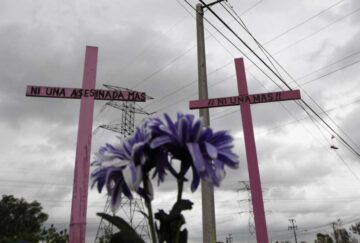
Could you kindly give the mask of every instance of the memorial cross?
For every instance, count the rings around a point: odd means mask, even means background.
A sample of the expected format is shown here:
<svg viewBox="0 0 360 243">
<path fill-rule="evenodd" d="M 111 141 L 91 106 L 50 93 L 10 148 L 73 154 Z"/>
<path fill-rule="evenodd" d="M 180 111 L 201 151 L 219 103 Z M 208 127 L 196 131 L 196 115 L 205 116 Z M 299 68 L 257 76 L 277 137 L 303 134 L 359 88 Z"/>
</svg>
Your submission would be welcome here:
<svg viewBox="0 0 360 243">
<path fill-rule="evenodd" d="M 60 98 L 70 98 L 81 99 L 80 113 L 78 127 L 76 154 L 73 184 L 73 190 L 70 225 L 69 238 L 69 243 L 85 243 L 86 221 L 88 190 L 89 174 L 91 143 L 94 105 L 94 99 L 101 100 L 113 100 L 130 101 L 145 102 L 147 97 L 144 92 L 129 91 L 107 90 L 95 89 L 98 49 L 99 48 L 87 46 L 86 49 L 82 89 L 72 88 L 53 87 L 41 86 L 27 86 L 26 96 Z"/>
<path fill-rule="evenodd" d="M 227 106 L 240 105 L 243 128 L 248 169 L 254 216 L 255 222 L 257 243 L 269 243 L 268 239 L 266 221 L 261 186 L 260 176 L 257 158 L 257 155 L 254 136 L 250 104 L 263 103 L 300 99 L 300 90 L 295 90 L 278 92 L 262 93 L 249 95 L 247 86 L 243 58 L 239 58 L 235 60 L 235 65 L 237 77 L 238 89 L 239 96 L 226 97 L 202 100 L 194 100 L 189 102 L 190 109 L 196 109 Z"/>
</svg>

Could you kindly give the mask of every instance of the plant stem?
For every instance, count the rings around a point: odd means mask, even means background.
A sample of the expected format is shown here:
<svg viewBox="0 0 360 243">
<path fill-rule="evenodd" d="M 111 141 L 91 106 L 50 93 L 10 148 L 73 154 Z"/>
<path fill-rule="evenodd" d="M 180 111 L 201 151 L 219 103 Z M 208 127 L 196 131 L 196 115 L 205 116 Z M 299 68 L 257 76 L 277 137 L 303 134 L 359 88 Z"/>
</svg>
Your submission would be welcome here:
<svg viewBox="0 0 360 243">
<path fill-rule="evenodd" d="M 147 197 L 147 190 L 148 186 L 147 184 L 149 181 L 149 179 L 145 173 L 143 177 L 144 178 L 144 182 L 143 180 L 145 192 L 146 193 L 145 200 L 144 199 L 146 208 L 147 206 L 148 214 L 148 219 L 150 227 L 150 231 L 153 243 L 157 243 L 155 228 L 154 224 L 154 220 L 153 215 L 151 202 Z"/>
<path fill-rule="evenodd" d="M 178 180 L 177 178 L 178 187 L 177 202 L 177 203 L 181 203 L 180 202 L 182 198 L 183 187 L 184 181 L 181 176 Z M 177 230 L 176 232 L 175 239 L 174 243 L 178 243 L 179 242 L 180 232 L 180 227 L 182 225 L 179 225 L 178 227 L 177 225 Z"/>
<path fill-rule="evenodd" d="M 150 231 L 152 239 L 152 241 L 153 243 L 157 243 L 155 230 L 154 223 L 152 208 L 151 202 L 147 200 L 145 200 L 145 204 L 148 210 L 148 218 L 150 227 Z"/>
<path fill-rule="evenodd" d="M 180 202 L 181 198 L 182 200 L 182 196 L 183 188 L 184 180 L 180 179 L 177 179 L 178 187 L 177 202 Z"/>
</svg>

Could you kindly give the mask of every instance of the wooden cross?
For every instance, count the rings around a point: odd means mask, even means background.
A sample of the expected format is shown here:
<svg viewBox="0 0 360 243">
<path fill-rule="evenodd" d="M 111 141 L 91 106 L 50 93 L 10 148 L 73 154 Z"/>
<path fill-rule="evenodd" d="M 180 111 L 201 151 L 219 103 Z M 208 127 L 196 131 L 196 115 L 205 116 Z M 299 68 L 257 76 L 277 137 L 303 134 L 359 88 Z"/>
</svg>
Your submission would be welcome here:
<svg viewBox="0 0 360 243">
<path fill-rule="evenodd" d="M 243 58 L 239 58 L 235 60 L 235 65 L 237 77 L 238 89 L 239 96 L 227 97 L 203 100 L 194 100 L 189 102 L 190 109 L 196 109 L 227 106 L 240 105 L 244 136 L 249 177 L 253 208 L 255 222 L 257 242 L 260 243 L 269 243 L 268 238 L 265 214 L 262 194 L 260 177 L 253 128 L 250 104 L 263 103 L 300 99 L 300 90 L 295 90 L 278 92 L 262 93 L 249 95 L 247 86 Z"/>
<path fill-rule="evenodd" d="M 89 174 L 91 143 L 94 105 L 94 99 L 101 100 L 113 100 L 130 101 L 145 102 L 147 97 L 144 92 L 128 91 L 106 90 L 95 89 L 97 64 L 98 48 L 87 46 L 86 49 L 82 89 L 56 87 L 38 86 L 27 86 L 26 96 L 61 98 L 70 98 L 81 99 L 80 113 L 78 129 L 75 168 L 73 184 L 73 190 L 70 225 L 69 238 L 69 243 L 85 243 L 87 205 Z"/>
</svg>

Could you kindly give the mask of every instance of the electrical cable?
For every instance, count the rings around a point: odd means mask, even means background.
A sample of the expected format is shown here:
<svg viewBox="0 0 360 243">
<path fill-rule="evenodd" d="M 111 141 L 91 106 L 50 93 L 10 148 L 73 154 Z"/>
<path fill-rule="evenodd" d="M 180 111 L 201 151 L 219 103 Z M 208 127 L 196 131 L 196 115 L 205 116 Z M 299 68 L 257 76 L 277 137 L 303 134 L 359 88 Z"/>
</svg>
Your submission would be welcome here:
<svg viewBox="0 0 360 243">
<path fill-rule="evenodd" d="M 278 73 L 279 74 L 273 63 L 269 58 L 269 56 L 273 59 L 280 68 L 292 79 L 294 83 L 296 83 L 298 88 L 299 87 L 303 85 L 299 85 L 295 79 L 289 73 L 270 53 L 262 46 L 252 34 L 241 19 L 236 13 L 232 8 L 232 10 L 239 19 L 239 21 L 237 20 L 236 19 L 234 15 L 229 12 L 221 2 L 221 4 L 223 7 L 239 24 L 252 38 L 263 52 L 270 62 L 274 68 Z M 360 148 L 350 137 L 333 119 L 329 116 L 317 102 L 301 87 L 302 90 L 310 99 L 333 123 L 359 150 Z M 327 10 L 328 10 L 340 3 L 341 1 L 340 1 L 326 9 Z M 344 67 L 344 68 L 355 64 L 359 62 L 359 61 L 356 62 L 351 64 Z M 338 71 L 339 70 L 335 70 L 334 72 Z M 305 111 L 303 107 L 301 108 Z M 352 55 L 349 56 L 353 56 L 353 53 Z M 330 74 L 333 73 L 332 71 Z M 322 75 L 325 76 L 327 75 Z"/>
<path fill-rule="evenodd" d="M 250 11 L 252 10 L 263 2 L 263 0 L 260 0 L 258 1 L 254 4 L 246 9 L 241 13 L 240 12 L 240 16 L 244 15 Z"/>
<path fill-rule="evenodd" d="M 206 5 L 203 0 L 199 0 L 225 27 L 243 44 L 246 48 L 250 50 L 253 55 L 277 78 L 290 90 L 294 90 L 273 70 L 270 67 L 245 41 L 226 23 L 224 21 L 218 14 L 213 11 L 211 7 L 207 6 Z M 334 133 L 349 150 L 352 150 L 360 159 L 360 153 L 353 148 L 346 140 L 327 123 L 322 117 L 318 115 L 314 109 L 306 102 L 303 100 L 301 100 L 304 105 L 316 116 L 325 124 L 328 129 Z M 246 55 L 246 56 L 255 66 L 255 63 Z M 235 45 L 234 45 L 241 53 L 245 54 Z M 225 38 L 231 42 L 229 43 L 232 43 L 227 37 Z M 261 70 L 257 65 L 256 66 Z M 266 73 L 262 71 L 264 74 Z M 267 74 L 265 75 L 269 77 Z"/>
<path fill-rule="evenodd" d="M 133 89 L 134 89 L 145 83 L 145 82 L 153 77 L 159 73 L 163 71 L 169 67 L 178 60 L 187 54 L 195 48 L 197 46 L 193 45 L 195 46 L 192 46 L 185 51 L 181 53 L 181 54 L 177 56 L 161 67 L 143 79 L 139 82 L 135 84 L 132 88 Z"/>
<path fill-rule="evenodd" d="M 291 125 L 295 123 L 300 122 L 307 119 L 310 119 L 310 117 L 308 116 L 301 118 L 295 121 L 293 121 L 270 128 L 263 132 L 258 134 L 265 134 L 273 130 L 285 127 L 286 126 Z M 357 100 L 332 108 L 331 108 L 325 111 L 329 112 L 337 110 L 349 105 L 360 102 L 360 99 L 357 99 Z M 214 117 L 214 118 L 210 120 L 213 121 L 223 118 L 223 117 L 234 113 L 239 111 L 238 109 L 234 110 L 230 112 L 220 116 Z M 320 114 L 322 114 L 321 112 Z"/>
<path fill-rule="evenodd" d="M 256 40 L 251 34 L 251 33 L 249 34 Z M 259 44 L 257 41 L 256 42 Z M 306 111 L 304 108 L 303 109 Z M 333 6 L 335 6 L 334 4 Z M 316 16 L 318 16 L 317 14 Z M 340 2 L 339 1 L 339 3 L 340 3 Z M 330 8 L 331 8 L 331 7 L 330 6 Z"/>
<path fill-rule="evenodd" d="M 292 30 L 297 28 L 306 23 L 308 19 L 312 19 L 320 15 L 320 13 L 318 13 L 303 21 L 302 22 L 295 25 L 281 33 L 277 36 L 273 37 L 270 41 L 267 41 L 267 43 L 274 41 L 285 34 L 287 34 L 284 32 L 291 32 L 288 30 Z M 195 84 L 198 80 L 195 80 L 190 83 L 186 84 L 182 87 L 172 92 L 171 91 L 171 95 L 170 94 L 157 99 L 153 102 L 146 106 L 145 107 L 145 108 L 154 104 L 168 97 L 169 97 L 173 94 L 180 92 L 180 91 L 185 89 L 191 85 L 191 83 Z M 194 18 L 194 17 L 191 12 L 188 11 L 179 1 L 180 0 L 176 0 L 180 6 Z M 233 61 L 231 61 L 217 69 L 217 71 L 219 71 L 229 65 L 233 63 Z M 241 16 L 245 14 L 249 11 L 253 9 L 251 6 L 250 8 L 241 13 L 240 16 Z M 211 36 L 218 32 L 217 29 L 215 32 L 211 33 L 205 28 L 205 30 L 209 32 Z M 258 1 L 260 2 L 255 3 L 253 7 L 257 6 L 258 4 L 262 2 L 262 0 Z M 300 40 L 295 43 L 291 44 L 294 45 L 302 41 L 303 40 Z M 190 3 L 186 3 L 193 8 Z M 285 50 L 286 48 L 280 50 L 280 52 Z M 321 12 L 325 12 L 323 9 Z M 307 39 L 309 36 L 305 38 Z"/>
<path fill-rule="evenodd" d="M 343 0 L 341 0 L 322 10 L 316 14 L 308 18 L 294 26 L 289 29 L 288 29 L 284 32 L 283 32 L 267 41 L 262 44 L 265 45 L 273 41 L 273 40 L 281 37 L 295 29 L 306 23 L 319 16 L 335 7 L 341 3 L 345 1 Z"/>
<path fill-rule="evenodd" d="M 339 59 L 334 62 L 332 62 L 313 71 L 302 76 L 296 78 L 297 81 L 301 80 L 318 72 L 319 71 L 324 69 L 328 67 L 339 63 L 351 57 L 358 55 L 360 52 L 360 50 L 358 50 L 346 56 L 341 58 L 342 59 Z"/>
<path fill-rule="evenodd" d="M 133 59 L 129 61 L 122 67 L 118 70 L 118 72 L 122 72 L 124 70 L 132 64 L 140 57 L 142 56 L 152 48 L 149 48 L 150 45 L 148 43 Z M 163 33 L 159 33 L 157 34 L 157 38 L 153 38 L 154 40 L 152 41 L 156 41 L 160 39 L 172 30 L 178 25 L 186 19 L 186 17 L 184 17 L 178 20 L 178 21 L 165 31 Z"/>
<path fill-rule="evenodd" d="M 132 88 L 133 89 L 134 89 L 145 83 L 147 81 L 159 73 L 163 71 L 169 67 L 178 60 L 180 59 L 196 47 L 196 44 L 195 44 L 183 52 L 179 55 L 174 58 L 164 65 L 144 78 L 139 82 L 135 84 Z M 209 34 L 211 35 L 206 38 L 207 39 L 211 37 L 214 37 L 214 35 L 216 32 L 212 33 Z M 176 0 L 181 6 L 182 6 L 178 0 Z M 190 11 L 189 13 L 191 14 Z M 215 37 L 214 39 L 216 39 Z"/>
<path fill-rule="evenodd" d="M 345 69 L 356 64 L 360 63 L 360 60 L 357 60 L 353 62 L 337 69 L 331 71 L 320 76 L 305 82 L 297 84 L 296 88 L 297 87 L 302 87 L 319 80 L 332 74 Z"/>
<path fill-rule="evenodd" d="M 287 49 L 296 45 L 299 43 L 304 41 L 318 34 L 332 26 L 337 23 L 357 13 L 359 13 L 360 9 L 360 8 L 358 8 L 353 11 L 340 18 L 321 28 L 308 35 L 303 38 L 298 40 L 283 48 L 273 53 L 275 54 L 272 55 L 276 55 Z M 261 44 L 265 46 L 271 42 L 265 42 Z"/>
</svg>

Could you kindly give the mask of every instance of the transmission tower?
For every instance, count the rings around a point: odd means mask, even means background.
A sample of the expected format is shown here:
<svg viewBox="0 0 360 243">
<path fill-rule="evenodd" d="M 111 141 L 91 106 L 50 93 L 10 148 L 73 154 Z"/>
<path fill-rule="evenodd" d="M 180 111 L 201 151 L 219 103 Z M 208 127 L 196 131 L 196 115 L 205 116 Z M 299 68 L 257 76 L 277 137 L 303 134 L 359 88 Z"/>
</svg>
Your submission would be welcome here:
<svg viewBox="0 0 360 243">
<path fill-rule="evenodd" d="M 247 199 L 238 201 L 247 201 L 249 210 L 248 211 L 244 211 L 245 214 L 245 212 L 249 213 L 248 224 L 249 233 L 252 235 L 254 234 L 256 229 L 255 228 L 254 217 L 252 205 L 251 200 L 251 196 L 249 182 L 247 181 L 239 181 L 240 185 L 238 192 L 243 191 L 247 192 Z M 242 211 L 241 213 L 243 213 Z"/>
<path fill-rule="evenodd" d="M 249 214 L 248 221 L 248 225 L 249 233 L 252 235 L 254 235 L 256 231 L 256 229 L 254 219 L 254 213 L 252 205 L 252 201 L 250 189 L 249 181 L 238 181 L 239 183 L 240 184 L 238 189 L 236 190 L 239 192 L 247 192 L 247 199 L 238 200 L 239 204 L 239 207 L 241 202 L 247 202 L 248 204 L 248 210 L 239 212 L 240 214 L 243 213 L 247 213 Z M 268 210 L 265 210 L 266 215 L 267 214 L 272 212 Z M 263 190 L 267 190 L 267 188 L 262 188 Z"/>
<path fill-rule="evenodd" d="M 117 214 L 129 223 L 133 228 L 142 238 L 146 242 L 150 242 L 150 232 L 146 218 L 140 213 L 145 211 L 144 203 L 139 196 L 135 195 L 132 201 L 125 197 L 123 197 Z M 123 138 L 130 136 L 134 133 L 135 127 L 135 114 L 151 115 L 151 113 L 146 112 L 133 101 L 110 101 L 105 104 L 121 111 L 121 124 L 101 125 L 98 127 L 105 129 L 121 134 Z M 95 243 L 102 243 L 108 236 L 112 234 L 114 230 L 111 224 L 101 218 L 95 239 Z M 108 214 L 112 214 L 110 205 L 111 201 L 110 195 L 108 196 L 104 208 L 104 213 Z M 103 84 L 108 89 L 123 91 L 133 91 L 128 89 L 116 86 Z M 146 99 L 152 99 L 148 95 Z"/>
</svg>

